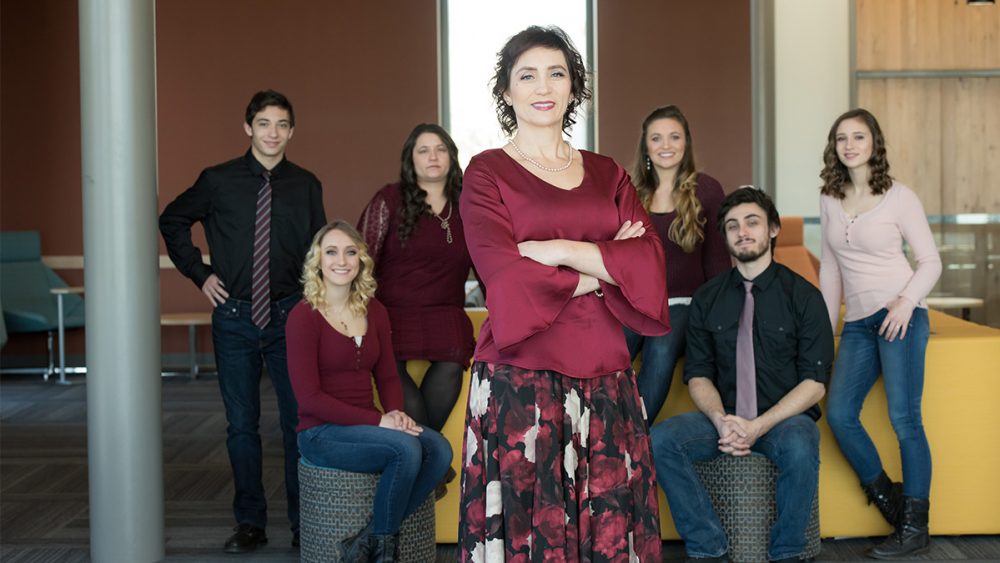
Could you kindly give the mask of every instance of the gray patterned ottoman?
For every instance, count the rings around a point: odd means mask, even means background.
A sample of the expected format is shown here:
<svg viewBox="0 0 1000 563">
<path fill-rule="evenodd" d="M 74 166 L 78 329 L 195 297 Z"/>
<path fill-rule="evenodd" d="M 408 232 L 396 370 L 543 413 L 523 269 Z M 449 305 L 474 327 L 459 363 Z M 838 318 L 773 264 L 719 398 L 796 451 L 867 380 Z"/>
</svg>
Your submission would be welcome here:
<svg viewBox="0 0 1000 563">
<path fill-rule="evenodd" d="M 775 488 L 778 472 L 776 466 L 765 456 L 755 453 L 745 457 L 722 455 L 712 461 L 695 464 L 696 471 L 704 484 L 727 536 L 730 548 L 729 556 L 736 563 L 756 563 L 768 560 L 767 551 L 770 529 L 776 517 Z M 817 494 L 813 500 L 810 520 L 806 531 L 807 541 L 806 557 L 815 557 L 821 550 L 817 488 Z"/>
<path fill-rule="evenodd" d="M 355 533 L 367 523 L 371 515 L 374 493 L 380 474 L 357 473 L 314 466 L 300 459 L 298 467 L 300 487 L 300 556 L 303 563 L 327 563 L 340 561 L 339 544 L 345 538 Z M 400 534 L 400 561 L 408 563 L 428 563 L 436 560 L 435 514 L 433 493 L 423 504 L 403 522 Z"/>
</svg>

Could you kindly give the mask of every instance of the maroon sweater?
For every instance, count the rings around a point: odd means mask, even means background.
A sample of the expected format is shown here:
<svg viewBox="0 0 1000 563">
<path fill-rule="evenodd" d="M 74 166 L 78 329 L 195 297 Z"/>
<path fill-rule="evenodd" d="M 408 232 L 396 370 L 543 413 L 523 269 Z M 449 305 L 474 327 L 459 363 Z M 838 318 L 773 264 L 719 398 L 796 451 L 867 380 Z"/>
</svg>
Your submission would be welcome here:
<svg viewBox="0 0 1000 563">
<path fill-rule="evenodd" d="M 383 305 L 373 298 L 368 305 L 368 328 L 359 347 L 353 339 L 335 330 L 321 314 L 304 301 L 294 307 L 286 321 L 286 339 L 289 376 L 298 405 L 299 422 L 297 432 L 326 423 L 342 425 L 379 424 L 382 414 L 375 406 L 371 382 L 374 375 L 380 402 L 386 412 L 403 409 L 402 390 L 393 355 L 388 315 Z"/>
<path fill-rule="evenodd" d="M 704 225 L 704 240 L 695 246 L 689 254 L 668 238 L 669 227 L 677 217 L 677 212 L 661 213 L 650 213 L 653 227 L 663 243 L 667 266 L 666 283 L 671 297 L 690 297 L 707 280 L 731 269 L 732 263 L 725 241 L 718 228 L 717 214 L 725 195 L 719 181 L 706 174 L 698 172 L 696 194 L 702 205 L 702 215 L 706 221 Z"/>
<path fill-rule="evenodd" d="M 376 264 L 375 275 L 378 282 L 377 298 L 387 307 L 392 327 L 393 347 L 397 360 L 422 359 L 433 361 L 449 361 L 468 366 L 474 348 L 473 327 L 464 309 L 465 286 L 472 264 L 467 250 L 458 205 L 447 204 L 442 212 L 442 218 L 447 217 L 453 241 L 449 244 L 439 218 L 426 214 L 420 218 L 405 245 L 399 240 L 400 210 L 402 199 L 401 187 L 398 183 L 385 186 L 371 200 L 359 220 L 358 227 Z"/>
<path fill-rule="evenodd" d="M 562 190 L 537 178 L 498 148 L 476 155 L 467 167 L 461 199 L 461 210 L 469 252 L 487 291 L 489 317 L 482 327 L 476 353 L 476 361 L 502 363 L 533 370 L 552 370 L 572 377 L 593 378 L 625 369 L 631 364 L 621 325 L 645 335 L 663 335 L 669 330 L 664 257 L 659 237 L 650 229 L 642 237 L 616 241 L 612 238 L 625 220 L 650 222 L 625 171 L 610 158 L 581 150 L 585 178 L 573 190 Z M 603 299 L 593 292 L 573 298 L 580 274 L 570 269 L 551 267 L 521 256 L 516 245 L 521 241 L 563 239 L 596 243 L 607 270 L 618 286 L 602 283 Z"/>
</svg>

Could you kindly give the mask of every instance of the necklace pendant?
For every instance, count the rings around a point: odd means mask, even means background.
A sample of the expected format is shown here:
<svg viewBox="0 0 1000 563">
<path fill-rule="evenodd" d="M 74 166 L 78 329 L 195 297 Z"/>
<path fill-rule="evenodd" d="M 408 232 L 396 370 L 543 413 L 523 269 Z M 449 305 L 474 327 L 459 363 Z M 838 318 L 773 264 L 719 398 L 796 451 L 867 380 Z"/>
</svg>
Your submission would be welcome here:
<svg viewBox="0 0 1000 563">
<path fill-rule="evenodd" d="M 452 234 L 449 227 L 446 230 L 446 242 L 451 245 L 453 241 Z"/>
<path fill-rule="evenodd" d="M 440 225 L 443 230 L 449 230 L 450 232 L 450 227 L 449 223 L 447 219 L 442 219 Z"/>
</svg>

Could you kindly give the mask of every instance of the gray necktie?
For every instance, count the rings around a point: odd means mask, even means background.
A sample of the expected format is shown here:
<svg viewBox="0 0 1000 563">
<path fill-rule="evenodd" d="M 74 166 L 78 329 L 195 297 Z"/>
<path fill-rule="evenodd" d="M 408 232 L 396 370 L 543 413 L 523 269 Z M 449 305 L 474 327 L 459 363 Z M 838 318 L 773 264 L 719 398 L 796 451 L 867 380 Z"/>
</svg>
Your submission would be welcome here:
<svg viewBox="0 0 1000 563">
<path fill-rule="evenodd" d="M 745 291 L 744 305 L 739 322 L 736 353 L 737 379 L 737 392 L 736 415 L 748 420 L 756 418 L 757 412 L 756 371 L 753 342 L 754 297 L 752 293 L 753 283 L 749 281 L 744 281 Z"/>
</svg>

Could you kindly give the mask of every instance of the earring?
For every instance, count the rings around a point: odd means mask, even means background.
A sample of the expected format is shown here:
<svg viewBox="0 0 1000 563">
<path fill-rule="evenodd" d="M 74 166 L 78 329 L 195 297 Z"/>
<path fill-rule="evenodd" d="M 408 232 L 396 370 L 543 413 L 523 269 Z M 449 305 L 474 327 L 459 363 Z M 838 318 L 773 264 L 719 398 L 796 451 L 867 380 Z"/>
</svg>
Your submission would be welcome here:
<svg viewBox="0 0 1000 563">
<path fill-rule="evenodd" d="M 647 155 L 646 160 L 646 167 L 647 171 L 651 170 L 651 160 Z"/>
</svg>

